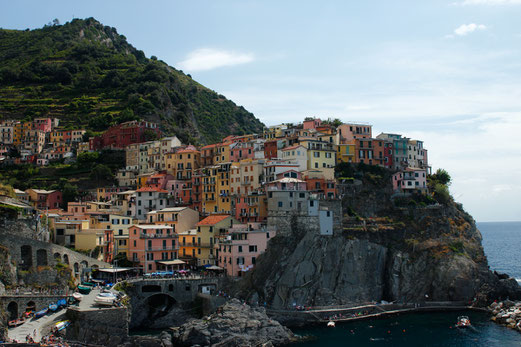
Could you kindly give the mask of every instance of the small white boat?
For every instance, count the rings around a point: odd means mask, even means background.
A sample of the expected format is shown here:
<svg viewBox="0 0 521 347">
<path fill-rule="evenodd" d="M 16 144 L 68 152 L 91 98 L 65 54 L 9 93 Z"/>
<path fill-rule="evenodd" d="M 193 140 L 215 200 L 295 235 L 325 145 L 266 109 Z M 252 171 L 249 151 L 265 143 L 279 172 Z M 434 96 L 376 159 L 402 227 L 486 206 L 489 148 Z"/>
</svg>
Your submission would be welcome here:
<svg viewBox="0 0 521 347">
<path fill-rule="evenodd" d="M 105 306 L 113 306 L 115 301 L 117 298 L 115 294 L 111 293 L 99 293 L 94 300 L 94 303 Z"/>
<path fill-rule="evenodd" d="M 76 292 L 72 294 L 72 296 L 75 300 L 80 301 L 83 299 L 83 295 L 77 292 Z"/>
<path fill-rule="evenodd" d="M 466 328 L 471 326 L 470 319 L 469 320 L 468 316 L 461 316 L 459 317 L 458 318 L 458 322 L 456 323 L 456 327 L 459 328 Z"/>
<path fill-rule="evenodd" d="M 335 322 L 334 321 L 330 321 L 327 323 L 327 327 L 335 327 Z"/>
</svg>

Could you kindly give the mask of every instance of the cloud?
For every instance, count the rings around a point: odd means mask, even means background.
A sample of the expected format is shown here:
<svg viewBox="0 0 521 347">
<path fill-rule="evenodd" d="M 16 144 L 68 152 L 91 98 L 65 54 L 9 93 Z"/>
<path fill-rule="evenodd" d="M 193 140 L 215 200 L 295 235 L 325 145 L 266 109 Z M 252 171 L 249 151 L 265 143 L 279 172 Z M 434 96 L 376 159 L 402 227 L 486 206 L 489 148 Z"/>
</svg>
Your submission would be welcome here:
<svg viewBox="0 0 521 347">
<path fill-rule="evenodd" d="M 464 24 L 454 30 L 454 33 L 459 36 L 464 36 L 477 30 L 485 30 L 487 27 L 485 25 L 481 24 L 469 23 L 471 24 Z"/>
<path fill-rule="evenodd" d="M 464 6 L 471 5 L 510 5 L 521 4 L 521 0 L 464 0 L 463 2 L 457 3 L 455 4 Z"/>
<path fill-rule="evenodd" d="M 241 53 L 223 50 L 207 48 L 202 48 L 193 51 L 187 55 L 186 59 L 176 64 L 181 69 L 189 71 L 205 71 L 227 66 L 231 66 L 248 63 L 254 61 L 254 55 L 250 53 Z"/>
</svg>

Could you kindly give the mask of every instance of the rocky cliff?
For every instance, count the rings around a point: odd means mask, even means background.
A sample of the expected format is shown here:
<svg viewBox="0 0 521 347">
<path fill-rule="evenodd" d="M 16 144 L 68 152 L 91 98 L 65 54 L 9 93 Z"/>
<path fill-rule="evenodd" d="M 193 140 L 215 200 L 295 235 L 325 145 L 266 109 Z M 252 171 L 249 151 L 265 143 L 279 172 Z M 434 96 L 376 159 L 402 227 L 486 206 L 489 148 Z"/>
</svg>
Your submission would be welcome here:
<svg viewBox="0 0 521 347">
<path fill-rule="evenodd" d="M 332 236 L 322 236 L 304 223 L 291 223 L 289 229 L 272 239 L 266 253 L 259 257 L 256 269 L 243 281 L 242 294 L 254 301 L 266 301 L 269 306 L 275 309 L 288 309 L 295 305 L 314 306 L 332 305 L 378 301 L 419 302 L 426 300 L 439 301 L 470 301 L 474 299 L 485 302 L 500 297 L 521 298 L 521 289 L 513 279 L 502 279 L 490 271 L 481 243 L 481 236 L 472 217 L 465 212 L 461 206 L 450 199 L 441 205 L 430 196 L 392 196 L 389 177 L 366 174 L 360 178 L 340 187 L 342 212 Z"/>
<path fill-rule="evenodd" d="M 238 300 L 233 299 L 221 307 L 218 311 L 202 319 L 190 321 L 180 327 L 175 329 L 173 333 L 173 344 L 176 346 L 192 346 L 196 345 L 205 346 L 225 346 L 229 347 L 234 346 L 269 346 L 287 344 L 295 339 L 293 333 L 276 321 L 269 318 L 266 314 L 264 308 L 253 308 L 247 305 L 243 304 Z"/>
</svg>

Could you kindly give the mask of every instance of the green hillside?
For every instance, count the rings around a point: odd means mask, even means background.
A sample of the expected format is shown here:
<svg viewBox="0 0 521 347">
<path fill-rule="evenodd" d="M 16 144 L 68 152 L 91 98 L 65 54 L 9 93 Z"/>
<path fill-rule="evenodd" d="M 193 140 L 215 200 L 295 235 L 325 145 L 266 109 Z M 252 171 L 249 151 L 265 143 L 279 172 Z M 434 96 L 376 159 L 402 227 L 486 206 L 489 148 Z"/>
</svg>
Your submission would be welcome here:
<svg viewBox="0 0 521 347">
<path fill-rule="evenodd" d="M 161 123 L 162 129 L 169 135 L 176 134 L 184 143 L 213 143 L 230 134 L 259 133 L 264 125 L 249 112 L 217 93 L 201 85 L 182 72 L 153 57 L 149 60 L 143 53 L 128 43 L 123 35 L 119 35 L 115 29 L 101 24 L 92 18 L 84 20 L 77 19 L 63 25 L 47 26 L 41 29 L 21 31 L 17 30 L 0 30 L 0 118 L 31 119 L 35 117 L 48 116 L 60 118 L 63 125 L 71 127 L 83 126 L 95 132 L 105 130 L 108 126 L 129 120 L 140 118 Z"/>
</svg>

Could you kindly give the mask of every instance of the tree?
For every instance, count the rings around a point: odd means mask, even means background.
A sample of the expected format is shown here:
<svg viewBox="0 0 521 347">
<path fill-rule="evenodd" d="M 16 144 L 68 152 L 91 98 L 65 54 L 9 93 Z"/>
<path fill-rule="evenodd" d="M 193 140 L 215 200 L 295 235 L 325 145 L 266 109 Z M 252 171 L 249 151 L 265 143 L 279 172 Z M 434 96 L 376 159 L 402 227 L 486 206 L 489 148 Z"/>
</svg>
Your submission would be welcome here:
<svg viewBox="0 0 521 347">
<path fill-rule="evenodd" d="M 148 129 L 144 131 L 145 141 L 153 141 L 158 139 L 158 134 L 152 130 Z"/>
<path fill-rule="evenodd" d="M 114 177 L 109 167 L 105 165 L 101 164 L 97 164 L 92 170 L 90 174 L 90 179 L 95 180 L 98 184 L 103 180 L 109 181 L 114 179 Z"/>
<path fill-rule="evenodd" d="M 80 153 L 77 157 L 77 160 L 78 166 L 84 168 L 92 166 L 92 165 L 98 161 L 99 157 L 99 153 L 97 152 L 82 152 L 84 153 Z"/>
<path fill-rule="evenodd" d="M 447 171 L 443 169 L 439 168 L 434 175 L 436 177 L 436 181 L 444 185 L 450 185 L 451 181 L 451 177 Z"/>
</svg>

